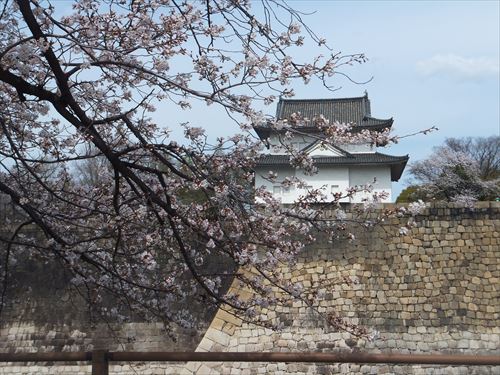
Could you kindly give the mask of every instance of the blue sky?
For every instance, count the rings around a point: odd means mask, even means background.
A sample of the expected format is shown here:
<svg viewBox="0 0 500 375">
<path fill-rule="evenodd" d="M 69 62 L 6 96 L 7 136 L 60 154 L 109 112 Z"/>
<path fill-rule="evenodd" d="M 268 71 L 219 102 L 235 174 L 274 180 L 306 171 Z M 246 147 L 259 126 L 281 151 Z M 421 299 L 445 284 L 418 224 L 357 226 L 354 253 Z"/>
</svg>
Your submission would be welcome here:
<svg viewBox="0 0 500 375">
<path fill-rule="evenodd" d="M 440 130 L 426 136 L 411 137 L 381 152 L 400 155 L 409 153 L 411 162 L 424 158 L 447 137 L 458 137 L 500 135 L 500 84 L 499 79 L 500 39 L 500 1 L 307 1 L 290 1 L 293 6 L 305 11 L 318 11 L 309 17 L 314 28 L 330 42 L 334 49 L 345 53 L 364 52 L 370 60 L 366 64 L 344 71 L 360 82 L 373 76 L 373 81 L 361 86 L 354 85 L 345 81 L 339 82 L 343 89 L 333 93 L 333 97 L 360 96 L 366 88 L 371 100 L 373 115 L 381 118 L 394 117 L 396 134 L 406 134 L 435 125 Z M 320 92 L 318 88 L 305 86 L 297 89 L 297 97 L 318 97 L 330 94 Z M 394 198 L 398 195 L 408 177 L 406 172 L 399 183 L 394 184 Z"/>
<path fill-rule="evenodd" d="M 343 71 L 358 82 L 374 79 L 364 85 L 356 85 L 341 77 L 333 78 L 331 84 L 343 87 L 332 94 L 316 83 L 295 86 L 296 98 L 312 98 L 360 96 L 367 89 L 372 105 L 372 115 L 381 118 L 394 117 L 395 134 L 404 135 L 436 125 L 440 130 L 425 136 L 412 137 L 381 151 L 396 155 L 410 154 L 410 162 L 424 158 L 447 137 L 481 136 L 500 135 L 500 85 L 499 81 L 500 39 L 500 1 L 367 1 L 289 0 L 289 5 L 310 14 L 303 19 L 319 35 L 326 38 L 332 49 L 346 53 L 365 53 L 370 61 Z M 176 108 L 162 103 L 153 117 L 173 130 L 172 138 L 178 138 L 182 133 L 177 124 L 188 121 L 193 125 L 206 127 L 211 138 L 232 134 L 238 130 L 236 125 L 214 106 L 195 104 L 192 111 L 180 111 Z M 393 184 L 393 194 L 396 198 L 409 176 L 405 172 L 400 182 Z M 304 60 L 318 52 L 305 47 L 298 57 Z M 275 112 L 275 104 L 266 109 L 270 115 Z M 57 2 L 64 12 L 69 3 Z"/>
<path fill-rule="evenodd" d="M 423 136 L 412 137 L 381 151 L 396 155 L 410 154 L 410 162 L 424 158 L 447 137 L 483 136 L 500 135 L 499 27 L 500 11 L 500 1 L 365 1 L 291 0 L 289 4 L 299 10 L 313 14 L 303 17 L 318 35 L 325 37 L 332 49 L 346 53 L 365 53 L 369 59 L 367 63 L 342 70 L 357 81 L 373 80 L 364 85 L 357 85 L 339 77 L 332 80 L 333 84 L 343 88 L 333 93 L 314 83 L 307 85 L 295 85 L 296 98 L 343 97 L 363 95 L 364 90 L 368 91 L 372 106 L 372 115 L 382 118 L 394 117 L 395 134 L 403 135 L 434 126 L 438 127 L 439 131 Z M 205 126 L 213 137 L 236 132 L 236 125 L 212 108 L 195 105 L 192 113 L 170 113 L 167 118 L 176 122 L 189 117 L 191 124 Z M 393 195 L 395 199 L 407 184 L 409 175 L 405 173 L 400 181 L 393 184 Z M 304 59 L 315 54 L 315 49 L 305 48 L 298 57 Z M 274 113 L 275 104 L 266 109 L 270 115 Z M 164 109 L 159 108 L 160 118 Z"/>
</svg>

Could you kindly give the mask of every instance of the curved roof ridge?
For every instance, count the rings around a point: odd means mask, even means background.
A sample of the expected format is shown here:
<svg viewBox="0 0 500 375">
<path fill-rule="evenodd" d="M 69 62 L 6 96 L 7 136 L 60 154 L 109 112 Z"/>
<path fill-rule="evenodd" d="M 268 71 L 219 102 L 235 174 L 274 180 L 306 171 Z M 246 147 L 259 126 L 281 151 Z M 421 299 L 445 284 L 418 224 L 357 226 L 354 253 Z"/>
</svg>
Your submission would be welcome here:
<svg viewBox="0 0 500 375">
<path fill-rule="evenodd" d="M 391 115 L 391 117 L 386 119 L 382 119 L 375 117 L 371 116 L 367 116 L 365 115 L 363 119 L 375 120 L 387 122 L 389 121 L 393 121 L 394 119 Z"/>
<path fill-rule="evenodd" d="M 376 151 L 375 154 L 376 154 L 388 157 L 399 158 L 409 158 L 409 154 L 403 155 L 390 155 Z M 361 152 L 360 154 L 362 154 Z"/>
<path fill-rule="evenodd" d="M 365 95 L 361 96 L 352 97 L 332 98 L 316 98 L 318 99 L 310 98 L 301 98 L 303 99 L 295 98 L 280 98 L 279 101 L 330 101 L 351 100 L 360 100 L 365 99 L 368 97 Z"/>
</svg>

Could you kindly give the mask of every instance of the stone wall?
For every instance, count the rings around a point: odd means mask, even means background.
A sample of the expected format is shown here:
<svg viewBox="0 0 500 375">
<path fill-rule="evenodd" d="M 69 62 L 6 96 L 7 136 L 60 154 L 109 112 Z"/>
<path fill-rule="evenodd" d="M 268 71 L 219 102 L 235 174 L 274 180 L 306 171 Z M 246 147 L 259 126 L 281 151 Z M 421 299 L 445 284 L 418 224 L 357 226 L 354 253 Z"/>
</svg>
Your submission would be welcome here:
<svg viewBox="0 0 500 375">
<path fill-rule="evenodd" d="M 114 321 L 104 322 L 101 317 L 96 316 L 96 311 L 89 308 L 85 300 L 68 287 L 69 276 L 61 268 L 48 261 L 44 262 L 25 256 L 22 262 L 18 262 L 12 269 L 13 274 L 9 279 L 6 302 L 0 316 L 0 352 L 36 352 L 89 351 L 97 349 L 106 349 L 112 351 L 172 351 L 177 350 L 194 351 L 216 312 L 216 307 L 207 306 L 194 297 L 188 302 L 195 319 L 195 326 L 189 329 L 174 325 L 167 330 L 163 323 L 155 322 L 146 322 L 141 318 L 131 313 L 127 314 L 125 321 L 121 323 Z M 90 365 L 86 363 L 58 363 L 21 365 L 0 363 L 0 374 L 90 374 Z M 129 369 L 133 375 L 141 372 L 139 363 L 131 366 L 112 366 L 121 374 L 123 368 Z M 33 238 L 41 234 L 33 228 L 28 227 L 22 234 Z M 148 366 L 148 370 L 155 368 L 162 373 L 168 364 L 157 364 L 153 366 Z M 5 223 L 1 235 L 7 238 L 8 227 Z M 0 256 L 0 277 L 3 276 L 2 260 Z"/>
<path fill-rule="evenodd" d="M 373 341 L 358 339 L 344 332 L 335 331 L 317 314 L 303 302 L 291 300 L 281 308 L 261 311 L 262 317 L 284 323 L 283 331 L 275 332 L 248 324 L 220 309 L 197 349 L 201 351 L 331 351 L 340 350 L 372 352 L 431 353 L 459 353 L 500 354 L 499 300 L 500 258 L 500 203 L 484 202 L 472 210 L 451 205 L 445 206 L 434 205 L 417 218 L 417 226 L 406 236 L 397 235 L 402 222 L 398 219 L 371 231 L 359 231 L 356 242 L 321 243 L 307 250 L 294 269 L 282 268 L 283 277 L 301 282 L 305 287 L 319 288 L 326 297 L 319 302 L 319 311 L 325 314 L 333 313 L 346 317 L 348 321 L 379 331 L 379 338 Z M 351 364 L 336 365 L 223 363 L 201 363 L 189 365 L 190 373 L 217 374 L 329 374 L 336 373 L 359 374 L 500 374 L 500 367 L 355 365 Z M 344 277 L 353 277 L 359 283 L 344 283 Z"/>
<path fill-rule="evenodd" d="M 203 337 L 196 333 L 188 340 L 176 344 L 163 334 L 159 325 L 148 325 L 139 322 L 124 324 L 120 330 L 121 346 L 113 342 L 102 327 L 86 329 L 67 321 L 48 324 L 32 321 L 38 310 L 1 323 L 0 351 L 67 350 L 89 350 L 99 346 L 99 334 L 106 337 L 102 344 L 112 350 L 172 350 L 223 351 L 333 351 L 340 350 L 376 352 L 429 353 L 461 353 L 500 354 L 499 302 L 500 203 L 482 202 L 472 209 L 449 205 L 444 206 L 434 205 L 417 218 L 417 224 L 407 236 L 398 235 L 401 221 L 397 219 L 371 230 L 358 230 L 356 242 L 340 241 L 329 244 L 325 241 L 307 249 L 293 268 L 284 267 L 279 271 L 286 277 L 323 292 L 318 309 L 321 314 L 337 314 L 352 322 L 380 332 L 379 338 L 373 341 L 355 338 L 344 332 L 334 330 L 316 313 L 301 301 L 291 300 L 280 307 L 260 312 L 262 317 L 284 325 L 282 331 L 273 331 L 245 323 L 223 310 L 219 310 Z M 205 374 L 297 374 L 495 374 L 500 373 L 500 367 L 356 365 L 214 363 L 164 364 L 138 365 L 131 366 L 119 364 L 111 366 L 111 373 L 130 374 L 136 373 Z M 91 373 L 88 366 L 24 366 L 0 365 L 0 374 L 27 374 L 43 372 L 62 374 Z M 135 340 L 127 343 L 130 332 L 135 332 Z M 355 279 L 357 283 L 342 282 L 347 277 Z M 47 345 L 59 339 L 59 346 Z M 241 288 L 235 283 L 232 288 Z"/>
<path fill-rule="evenodd" d="M 70 294 L 66 288 L 63 275 L 58 275 L 55 270 L 44 265 L 25 262 L 25 272 L 16 272 L 16 284 L 10 295 L 0 320 L 0 352 L 31 352 L 90 351 L 96 349 L 107 349 L 113 351 L 157 351 L 194 350 L 200 341 L 215 311 L 199 311 L 197 326 L 190 330 L 175 325 L 171 331 L 167 331 L 162 323 L 147 323 L 132 315 L 123 323 L 110 322 L 106 323 L 93 317 L 86 307 L 86 303 L 78 296 Z M 28 366 L 0 363 L 0 374 L 10 374 L 23 375 L 44 373 L 51 374 L 91 374 L 90 365 L 86 363 L 74 363 L 32 364 Z M 129 367 L 131 373 L 139 373 L 136 365 Z M 157 369 L 166 368 L 167 364 L 157 364 Z"/>
</svg>

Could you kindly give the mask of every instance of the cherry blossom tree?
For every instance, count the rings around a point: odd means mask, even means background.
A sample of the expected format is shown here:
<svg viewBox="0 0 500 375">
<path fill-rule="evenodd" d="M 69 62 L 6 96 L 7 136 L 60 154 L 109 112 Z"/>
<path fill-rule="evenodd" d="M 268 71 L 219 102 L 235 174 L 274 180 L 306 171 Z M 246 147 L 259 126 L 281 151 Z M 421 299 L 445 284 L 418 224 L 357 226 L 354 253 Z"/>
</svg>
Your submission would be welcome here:
<svg viewBox="0 0 500 375">
<path fill-rule="evenodd" d="M 499 161 L 499 146 L 500 138 L 492 136 L 488 138 L 470 138 L 460 139 L 450 138 L 446 140 L 444 146 L 436 147 L 429 158 L 413 163 L 410 167 L 410 171 L 417 185 L 417 195 L 426 195 L 428 199 L 433 199 L 460 202 L 470 204 L 477 200 L 491 200 L 500 196 Z"/>
<path fill-rule="evenodd" d="M 479 177 L 483 180 L 491 180 L 500 177 L 500 136 L 491 136 L 487 137 L 477 137 L 455 138 L 446 138 L 444 146 L 447 148 L 458 153 L 462 153 L 469 156 L 472 160 L 479 168 Z"/>
<path fill-rule="evenodd" d="M 258 108 L 272 104 L 278 95 L 293 96 L 292 82 L 318 80 L 332 90 L 331 77 L 344 76 L 343 67 L 365 61 L 363 54 L 345 55 L 334 53 L 302 22 L 303 15 L 279 1 L 212 0 L 208 1 L 146 0 L 76 0 L 70 13 L 61 16 L 48 0 L 6 0 L 0 10 L 0 189 L 24 214 L 25 220 L 8 236 L 0 239 L 5 244 L 1 254 L 4 285 L 11 264 L 27 250 L 30 257 L 62 267 L 71 274 L 71 286 L 98 309 L 106 295 L 116 300 L 112 313 L 118 317 L 125 308 L 139 311 L 146 317 L 189 326 L 189 310 L 174 307 L 201 290 L 207 302 L 224 307 L 246 319 L 255 319 L 256 308 L 279 303 L 273 288 L 309 302 L 304 290 L 280 278 L 274 271 L 281 262 L 292 262 L 304 246 L 315 241 L 317 233 L 335 238 L 347 224 L 337 201 L 356 192 L 353 188 L 329 204 L 340 213 L 326 220 L 309 198 L 285 208 L 266 191 L 251 189 L 254 169 L 262 144 L 251 133 L 252 124 L 268 121 L 269 126 L 293 128 L 288 124 L 266 118 Z M 167 123 L 153 121 L 152 113 L 158 103 L 172 102 L 179 111 L 188 110 L 194 101 L 220 106 L 240 126 L 240 134 L 209 143 L 204 128 L 185 126 L 185 140 L 171 140 Z M 349 125 L 332 124 L 319 117 L 317 123 L 326 135 L 325 141 L 363 137 L 381 145 L 395 139 L 388 134 L 349 133 Z M 75 174 L 76 164 L 98 162 L 95 167 L 104 166 L 96 183 L 83 183 Z M 221 286 L 237 277 L 252 291 L 254 297 L 245 299 L 225 293 Z M 307 41 L 318 44 L 318 56 L 302 62 L 292 56 Z M 42 241 L 21 235 L 23 225 L 35 225 L 45 237 Z M 314 172 L 314 165 L 303 155 L 294 155 L 293 164 Z M 223 259 L 229 267 L 209 272 L 206 263 L 211 259 Z M 358 335 L 365 332 L 336 320 L 332 322 Z"/>
</svg>

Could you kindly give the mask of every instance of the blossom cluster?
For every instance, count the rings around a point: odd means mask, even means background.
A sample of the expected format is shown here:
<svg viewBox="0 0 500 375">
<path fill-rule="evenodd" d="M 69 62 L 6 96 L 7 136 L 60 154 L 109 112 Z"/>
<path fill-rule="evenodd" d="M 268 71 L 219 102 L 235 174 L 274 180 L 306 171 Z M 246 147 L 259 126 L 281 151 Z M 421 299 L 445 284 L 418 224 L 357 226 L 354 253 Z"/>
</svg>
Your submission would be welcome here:
<svg viewBox="0 0 500 375">
<path fill-rule="evenodd" d="M 8 245 L 3 280 L 7 280 L 8 268 L 27 250 L 32 258 L 64 267 L 71 276 L 71 287 L 87 298 L 90 306 L 98 308 L 109 295 L 116 301 L 114 309 L 101 309 L 102 314 L 121 316 L 129 308 L 148 318 L 161 318 L 165 323 L 192 324 L 188 309 L 178 308 L 187 300 L 225 306 L 247 318 L 254 317 L 256 308 L 279 302 L 273 295 L 271 284 L 301 299 L 303 291 L 274 274 L 281 263 L 293 263 L 300 251 L 322 231 L 332 238 L 345 229 L 345 215 L 340 209 L 331 221 L 322 220 L 320 211 L 312 203 L 321 200 L 321 190 L 312 191 L 293 207 L 284 207 L 268 191 L 252 188 L 254 168 L 262 145 L 247 129 L 263 115 L 256 103 L 271 104 L 278 95 L 292 96 L 291 82 L 319 79 L 329 88 L 328 78 L 344 66 L 364 61 L 364 55 L 325 54 L 304 63 L 291 56 L 291 50 L 311 40 L 327 50 L 324 41 L 303 25 L 301 15 L 282 2 L 263 1 L 264 11 L 252 8 L 254 2 L 240 1 L 180 2 L 172 0 L 149 0 L 126 2 L 119 0 L 75 0 L 71 13 L 60 17 L 48 1 L 8 0 L 0 13 L 0 190 L 23 210 L 27 223 L 36 225 L 44 236 L 43 241 L 23 237 L 20 229 L 12 237 L 0 239 Z M 221 106 L 231 116 L 241 116 L 241 134 L 208 143 L 204 129 L 186 125 L 184 141 L 171 139 L 165 123 L 153 122 L 152 115 L 159 103 L 169 101 L 186 110 L 194 100 Z M 372 134 L 351 135 L 349 126 L 328 123 L 320 118 L 317 125 L 333 140 L 360 141 Z M 254 298 L 245 299 L 225 294 L 225 288 L 236 277 L 254 292 Z M 292 154 L 292 163 L 314 174 L 314 164 L 304 155 Z M 336 210 L 341 198 L 370 188 L 356 186 L 330 203 Z M 253 268 L 259 276 L 250 278 L 241 269 Z M 286 12 L 292 23 L 284 26 L 280 12 Z M 373 142 L 384 142 L 388 135 L 381 134 Z"/>
</svg>

